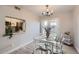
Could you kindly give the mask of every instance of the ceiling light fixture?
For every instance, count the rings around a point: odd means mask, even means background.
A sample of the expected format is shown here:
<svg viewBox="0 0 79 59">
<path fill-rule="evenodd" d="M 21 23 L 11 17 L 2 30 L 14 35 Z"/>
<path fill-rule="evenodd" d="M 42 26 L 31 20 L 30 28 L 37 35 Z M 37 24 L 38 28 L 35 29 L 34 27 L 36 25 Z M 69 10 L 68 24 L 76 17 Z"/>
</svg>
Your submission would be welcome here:
<svg viewBox="0 0 79 59">
<path fill-rule="evenodd" d="M 18 6 L 14 6 L 15 9 L 20 11 L 21 10 Z"/>
<path fill-rule="evenodd" d="M 47 6 L 46 4 L 45 8 L 46 8 L 43 12 L 42 10 L 42 15 L 46 16 L 50 16 L 53 15 L 53 10 L 50 9 L 48 4 Z"/>
</svg>

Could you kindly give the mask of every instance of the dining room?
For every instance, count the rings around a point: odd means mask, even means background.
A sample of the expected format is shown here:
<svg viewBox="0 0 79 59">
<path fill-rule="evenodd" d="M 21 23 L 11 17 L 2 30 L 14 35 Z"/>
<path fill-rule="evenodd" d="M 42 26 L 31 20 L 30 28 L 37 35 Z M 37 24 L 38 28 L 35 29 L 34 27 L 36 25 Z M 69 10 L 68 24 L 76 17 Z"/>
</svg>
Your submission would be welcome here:
<svg viewBox="0 0 79 59">
<path fill-rule="evenodd" d="M 4 53 L 11 54 L 78 54 L 79 43 L 78 38 L 79 38 L 78 35 L 79 34 L 78 31 L 79 29 L 78 24 L 79 26 L 78 21 L 79 23 L 78 19 L 79 11 L 79 6 L 69 5 L 3 5 L 5 6 L 0 6 L 0 11 L 1 15 L 0 13 L 1 18 L 0 27 L 0 54 L 6 54 Z"/>
<path fill-rule="evenodd" d="M 39 27 L 40 31 L 39 29 L 39 34 L 33 37 L 33 41 L 27 45 L 11 53 L 12 54 L 22 53 L 23 54 L 77 54 L 78 52 L 74 46 L 74 35 L 75 37 L 74 32 L 74 28 L 73 30 L 74 21 L 73 23 L 75 10 L 74 8 L 77 6 L 71 5 L 73 6 L 66 5 L 68 6 L 61 5 L 63 6 L 59 5 L 33 5 L 35 6 L 31 5 L 29 6 L 24 6 L 24 8 L 26 8 L 34 13 L 39 16 L 39 25 L 40 25 Z M 34 31 L 36 30 L 35 28 Z"/>
</svg>

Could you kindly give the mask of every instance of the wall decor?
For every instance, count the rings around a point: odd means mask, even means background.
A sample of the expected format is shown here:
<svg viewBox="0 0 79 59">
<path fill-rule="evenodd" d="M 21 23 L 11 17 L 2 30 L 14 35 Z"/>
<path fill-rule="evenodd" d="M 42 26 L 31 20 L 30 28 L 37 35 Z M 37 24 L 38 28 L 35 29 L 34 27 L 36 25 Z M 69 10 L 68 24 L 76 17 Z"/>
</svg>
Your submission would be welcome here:
<svg viewBox="0 0 79 59">
<path fill-rule="evenodd" d="M 25 32 L 25 26 L 26 28 L 25 24 L 26 26 L 25 21 L 25 20 L 19 18 L 8 16 L 6 16 L 5 19 L 5 34 L 2 36 L 9 36 L 10 39 L 13 35 L 22 31 L 23 32 Z"/>
</svg>

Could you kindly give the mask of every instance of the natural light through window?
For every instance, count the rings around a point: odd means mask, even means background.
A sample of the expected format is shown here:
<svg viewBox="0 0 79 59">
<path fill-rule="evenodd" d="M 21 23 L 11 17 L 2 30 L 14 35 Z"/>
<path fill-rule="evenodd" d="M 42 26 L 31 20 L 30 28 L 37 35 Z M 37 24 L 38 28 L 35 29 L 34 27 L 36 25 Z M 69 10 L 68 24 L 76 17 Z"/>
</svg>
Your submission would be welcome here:
<svg viewBox="0 0 79 59">
<path fill-rule="evenodd" d="M 47 26 L 48 25 L 48 21 L 44 21 L 44 26 Z"/>
</svg>

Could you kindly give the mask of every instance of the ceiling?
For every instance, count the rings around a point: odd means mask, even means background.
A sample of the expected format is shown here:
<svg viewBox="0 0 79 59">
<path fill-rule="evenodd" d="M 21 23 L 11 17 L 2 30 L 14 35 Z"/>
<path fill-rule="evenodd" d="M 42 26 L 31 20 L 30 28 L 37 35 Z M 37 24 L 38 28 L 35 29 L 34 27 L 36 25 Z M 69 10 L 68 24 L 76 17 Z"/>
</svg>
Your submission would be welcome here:
<svg viewBox="0 0 79 59">
<path fill-rule="evenodd" d="M 68 12 L 72 11 L 73 10 L 75 6 L 73 5 L 49 5 L 49 8 L 55 12 L 55 13 Z M 40 13 L 45 10 L 45 5 L 22 5 L 18 7 L 21 7 L 28 10 L 33 13 L 39 16 L 43 15 Z"/>
</svg>

